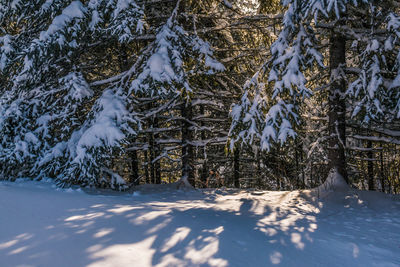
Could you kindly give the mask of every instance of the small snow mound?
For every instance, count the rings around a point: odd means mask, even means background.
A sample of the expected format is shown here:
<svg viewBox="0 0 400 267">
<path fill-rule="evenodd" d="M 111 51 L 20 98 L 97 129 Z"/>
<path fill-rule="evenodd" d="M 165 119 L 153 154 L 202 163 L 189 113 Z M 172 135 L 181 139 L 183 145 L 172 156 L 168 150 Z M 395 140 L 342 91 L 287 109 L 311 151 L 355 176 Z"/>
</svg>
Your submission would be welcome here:
<svg viewBox="0 0 400 267">
<path fill-rule="evenodd" d="M 329 173 L 327 178 L 325 182 L 323 184 L 316 188 L 316 189 L 320 194 L 335 191 L 346 191 L 350 189 L 349 185 L 348 185 L 343 177 L 339 173 L 336 169 L 332 169 Z"/>
</svg>

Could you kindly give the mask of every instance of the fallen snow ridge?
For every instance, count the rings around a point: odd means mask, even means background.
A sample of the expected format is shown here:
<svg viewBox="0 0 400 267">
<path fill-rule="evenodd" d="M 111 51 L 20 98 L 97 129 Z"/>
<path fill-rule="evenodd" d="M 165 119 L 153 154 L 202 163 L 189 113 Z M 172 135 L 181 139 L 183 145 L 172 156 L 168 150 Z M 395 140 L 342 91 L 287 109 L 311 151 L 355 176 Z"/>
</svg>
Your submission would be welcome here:
<svg viewBox="0 0 400 267">
<path fill-rule="evenodd" d="M 112 195 L 99 192 L 84 192 L 80 190 L 57 190 L 52 183 L 19 180 L 14 183 L 0 182 L 0 267 L 32 266 L 69 266 L 133 266 L 137 267 L 156 266 L 340 266 L 400 266 L 400 200 L 393 196 L 372 192 L 362 192 L 349 189 L 334 192 L 326 190 L 283 192 L 262 192 L 236 191 L 225 189 L 197 191 L 183 191 L 166 188 L 147 186 L 134 193 L 116 194 Z"/>
</svg>

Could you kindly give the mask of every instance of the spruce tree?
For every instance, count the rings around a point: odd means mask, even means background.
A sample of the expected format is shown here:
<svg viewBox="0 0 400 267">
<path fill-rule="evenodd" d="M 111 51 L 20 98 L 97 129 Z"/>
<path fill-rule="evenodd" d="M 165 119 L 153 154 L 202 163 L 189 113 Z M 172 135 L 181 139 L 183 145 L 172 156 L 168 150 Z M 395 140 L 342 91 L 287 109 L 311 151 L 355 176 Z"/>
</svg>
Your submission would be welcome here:
<svg viewBox="0 0 400 267">
<path fill-rule="evenodd" d="M 61 185 L 75 183 L 91 185 L 107 184 L 112 186 L 125 183 L 120 177 L 108 169 L 110 158 L 113 153 L 122 149 L 126 138 L 135 133 L 134 129 L 138 123 L 133 110 L 129 110 L 131 100 L 127 91 L 116 83 L 91 83 L 96 76 L 94 72 L 88 71 L 83 60 L 99 48 L 106 52 L 108 47 L 118 42 L 122 43 L 130 41 L 141 33 L 144 24 L 143 11 L 134 1 L 93 0 L 84 2 L 78 1 L 38 1 L 3 1 L 0 17 L 2 30 L 4 34 L 1 38 L 2 47 L 1 52 L 2 88 L 1 103 L 1 158 L 2 176 L 11 178 L 21 176 L 38 177 L 55 177 Z M 94 63 L 100 65 L 98 61 Z"/>
<path fill-rule="evenodd" d="M 258 140 L 262 149 L 270 150 L 274 142 L 284 144 L 289 138 L 296 138 L 296 127 L 300 126 L 304 116 L 300 111 L 307 98 L 311 98 L 322 91 L 327 92 L 328 102 L 327 108 L 328 124 L 328 143 L 325 148 L 328 152 L 329 167 L 337 170 L 340 175 L 347 179 L 346 157 L 346 120 L 350 118 L 361 120 L 363 125 L 370 124 L 372 119 L 376 122 L 391 122 L 399 119 L 399 94 L 400 90 L 398 65 L 400 48 L 399 39 L 399 18 L 398 9 L 393 1 L 333 0 L 317 0 L 309 1 L 287 0 L 282 2 L 286 9 L 282 22 L 282 29 L 277 39 L 271 48 L 271 56 L 263 66 L 245 86 L 245 92 L 240 103 L 233 108 L 231 114 L 233 120 L 230 135 L 231 149 L 236 141 L 248 143 Z"/>
</svg>

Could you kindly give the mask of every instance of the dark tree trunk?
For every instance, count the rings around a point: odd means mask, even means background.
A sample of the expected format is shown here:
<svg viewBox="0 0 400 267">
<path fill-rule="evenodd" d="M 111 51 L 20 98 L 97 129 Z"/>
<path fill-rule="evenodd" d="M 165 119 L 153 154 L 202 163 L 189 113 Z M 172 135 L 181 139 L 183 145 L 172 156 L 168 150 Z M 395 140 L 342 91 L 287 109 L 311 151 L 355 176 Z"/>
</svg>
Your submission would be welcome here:
<svg viewBox="0 0 400 267">
<path fill-rule="evenodd" d="M 137 152 L 138 151 L 134 150 L 128 153 L 129 158 L 130 156 L 131 166 L 130 183 L 132 183 L 135 185 L 139 184 L 139 164 Z M 128 57 L 128 53 L 127 48 L 125 45 L 121 45 L 120 49 L 119 58 L 119 63 L 121 72 L 126 71 L 129 69 Z"/>
<path fill-rule="evenodd" d="M 382 192 L 385 192 L 385 182 L 384 171 L 383 154 L 383 149 L 380 152 L 380 174 L 381 188 Z M 382 143 L 381 146 L 383 148 Z"/>
<path fill-rule="evenodd" d="M 203 147 L 204 151 L 203 150 L 204 160 L 201 172 L 200 178 L 202 185 L 203 189 L 204 188 L 208 187 L 207 180 L 207 179 L 209 176 L 209 171 L 206 147 L 207 146 Z M 206 133 L 203 129 L 201 132 L 201 139 L 204 140 L 207 138 Z M 204 106 L 202 105 L 200 105 L 200 114 L 203 115 L 205 114 Z M 204 126 L 204 122 L 201 122 L 201 126 Z"/>
<path fill-rule="evenodd" d="M 161 176 L 160 169 L 161 169 L 159 160 L 156 160 L 160 153 L 160 147 L 157 143 L 158 134 L 153 132 L 149 132 L 148 134 L 149 154 L 150 157 L 148 163 L 150 166 L 150 178 L 152 183 L 155 184 L 160 184 L 161 182 Z M 158 119 L 156 115 L 155 116 L 149 119 L 149 128 L 152 129 L 157 129 L 158 127 Z M 153 108 L 153 105 L 154 104 L 150 103 L 147 105 L 147 109 L 150 110 Z"/>
<path fill-rule="evenodd" d="M 190 128 L 191 125 L 190 122 L 193 116 L 192 111 L 192 107 L 190 103 L 183 103 L 181 107 L 181 115 L 183 119 L 182 124 L 182 128 L 181 132 L 182 136 L 182 178 L 187 180 L 192 186 L 195 186 L 194 176 L 193 155 L 194 155 L 192 146 L 190 143 L 192 139 L 192 132 Z"/>
<path fill-rule="evenodd" d="M 144 164 L 145 175 L 145 179 L 147 184 L 150 184 L 151 182 L 149 174 L 148 165 L 149 164 L 148 157 L 148 150 L 144 150 L 144 158 L 145 166 Z"/>
<path fill-rule="evenodd" d="M 368 190 L 373 191 L 375 190 L 374 177 L 374 173 L 373 160 L 374 154 L 372 150 L 372 143 L 373 142 L 369 141 L 367 143 L 367 148 L 369 149 L 367 153 L 368 163 L 367 170 L 368 168 Z"/>
<path fill-rule="evenodd" d="M 155 158 L 155 151 L 154 140 L 154 136 L 152 132 L 148 133 L 149 152 L 149 156 L 150 156 L 148 163 L 150 166 L 150 177 L 151 183 L 156 184 L 155 173 L 154 163 L 153 162 Z M 152 128 L 152 126 L 149 127 Z M 152 121 L 151 122 L 152 124 Z"/>
<path fill-rule="evenodd" d="M 305 189 L 305 176 L 304 165 L 302 165 L 301 168 L 302 184 L 301 188 Z M 299 144 L 300 154 L 300 162 L 303 163 L 303 150 L 302 143 Z"/>
<path fill-rule="evenodd" d="M 134 183 L 132 184 L 137 185 L 139 184 L 139 177 L 138 168 L 139 170 L 138 161 L 137 152 L 136 150 L 134 151 L 130 151 L 129 155 L 131 160 L 131 170 L 130 183 Z"/>
<path fill-rule="evenodd" d="M 345 119 L 346 105 L 344 96 L 346 88 L 344 73 L 346 52 L 346 39 L 338 33 L 332 33 L 330 41 L 330 64 L 331 84 L 329 92 L 329 132 L 330 136 L 329 141 L 329 147 L 328 156 L 330 169 L 334 168 L 345 180 L 348 184 L 348 179 L 346 167 L 345 147 L 346 141 L 345 133 L 346 128 Z"/>
<path fill-rule="evenodd" d="M 299 158 L 298 145 L 299 147 L 297 139 L 295 139 L 294 150 L 295 148 L 295 155 L 296 171 L 296 184 L 297 188 L 300 188 L 300 179 L 299 162 Z"/>
<path fill-rule="evenodd" d="M 160 160 L 155 160 L 157 161 L 153 163 L 154 167 L 154 174 L 155 184 L 161 184 L 161 167 Z M 159 157 L 160 153 L 160 145 L 157 140 L 159 138 L 159 134 L 155 133 L 153 136 L 153 142 L 154 154 L 154 158 L 155 158 Z M 158 117 L 154 117 L 152 122 L 153 126 L 154 129 L 159 127 L 159 122 Z"/>
<path fill-rule="evenodd" d="M 240 147 L 238 146 L 236 146 L 234 153 L 234 159 L 233 163 L 234 167 L 234 187 L 236 188 L 240 188 L 240 161 L 239 163 L 240 157 Z"/>
<path fill-rule="evenodd" d="M 263 176 L 262 175 L 261 167 L 262 157 L 260 150 L 258 150 L 256 155 L 257 167 L 257 178 L 258 176 L 257 182 L 258 188 L 261 189 L 263 185 L 262 180 Z"/>
<path fill-rule="evenodd" d="M 201 178 L 202 187 L 205 188 L 208 186 L 207 183 L 207 179 L 209 175 L 209 170 L 208 166 L 207 159 L 204 159 L 203 166 L 202 165 L 201 175 L 200 180 Z"/>
</svg>

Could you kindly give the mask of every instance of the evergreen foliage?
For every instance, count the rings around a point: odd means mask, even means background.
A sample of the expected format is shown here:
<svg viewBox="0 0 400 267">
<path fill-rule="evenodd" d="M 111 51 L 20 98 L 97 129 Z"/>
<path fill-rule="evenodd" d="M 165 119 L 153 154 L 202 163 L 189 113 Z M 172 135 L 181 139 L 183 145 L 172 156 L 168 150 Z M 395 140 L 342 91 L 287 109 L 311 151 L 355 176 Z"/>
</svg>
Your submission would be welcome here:
<svg viewBox="0 0 400 267">
<path fill-rule="evenodd" d="M 400 111 L 400 8 L 396 1 L 338 0 L 285 1 L 231 0 L 226 1 L 162 0 L 68 0 L 1 0 L 0 5 L 0 175 L 4 180 L 27 176 L 34 179 L 53 178 L 61 185 L 102 186 L 118 189 L 141 183 L 181 182 L 199 187 L 220 186 L 254 187 L 278 190 L 311 187 L 321 184 L 332 166 L 345 177 L 349 171 L 350 182 L 358 186 L 392 192 L 400 188 L 398 175 Z"/>
</svg>

